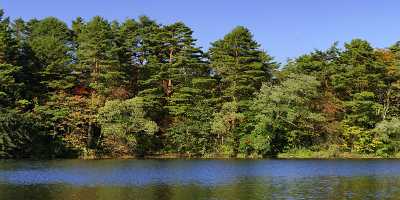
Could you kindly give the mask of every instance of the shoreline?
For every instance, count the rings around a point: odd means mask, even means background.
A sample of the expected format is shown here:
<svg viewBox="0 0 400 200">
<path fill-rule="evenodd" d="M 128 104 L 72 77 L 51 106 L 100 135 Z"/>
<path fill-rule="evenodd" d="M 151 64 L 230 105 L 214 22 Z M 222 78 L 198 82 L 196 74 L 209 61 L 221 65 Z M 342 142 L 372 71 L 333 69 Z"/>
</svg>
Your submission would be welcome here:
<svg viewBox="0 0 400 200">
<path fill-rule="evenodd" d="M 84 155 L 76 157 L 58 157 L 48 158 L 44 157 L 42 158 L 38 157 L 24 158 L 1 158 L 0 160 L 66 160 L 70 159 L 83 160 L 131 160 L 144 160 L 148 159 L 161 160 L 175 159 L 188 160 L 261 160 L 265 159 L 278 160 L 308 160 L 306 159 L 315 160 L 363 160 L 374 159 L 378 160 L 393 159 L 393 160 L 400 159 L 400 155 L 380 156 L 373 154 L 363 154 L 351 152 L 339 152 L 319 151 L 300 150 L 296 151 L 280 153 L 276 155 L 272 156 L 247 155 L 240 154 L 236 156 L 227 155 L 223 154 L 209 154 L 200 156 L 198 155 L 179 153 L 165 153 L 142 155 L 123 155 L 119 156 L 99 155 L 100 156 L 92 155 Z"/>
<path fill-rule="evenodd" d="M 154 160 L 161 159 L 159 160 L 168 159 L 196 160 L 253 160 L 273 159 L 292 160 L 305 160 L 309 159 L 324 160 L 350 160 L 377 159 L 375 160 L 384 159 L 400 159 L 399 155 L 387 156 L 380 156 L 373 154 L 363 154 L 347 152 L 341 152 L 333 155 L 329 155 L 324 151 L 315 151 L 310 154 L 292 153 L 280 153 L 275 156 L 246 156 L 240 155 L 236 156 L 222 155 L 213 155 L 199 156 L 187 154 L 170 153 L 164 154 L 158 154 L 139 156 L 131 155 L 127 155 L 115 157 L 110 156 L 90 157 L 84 157 L 74 158 L 72 159 L 91 160 L 98 160 L 119 159 L 123 160 L 136 159 L 156 159 Z M 62 158 L 56 158 L 59 159 L 64 159 Z"/>
</svg>

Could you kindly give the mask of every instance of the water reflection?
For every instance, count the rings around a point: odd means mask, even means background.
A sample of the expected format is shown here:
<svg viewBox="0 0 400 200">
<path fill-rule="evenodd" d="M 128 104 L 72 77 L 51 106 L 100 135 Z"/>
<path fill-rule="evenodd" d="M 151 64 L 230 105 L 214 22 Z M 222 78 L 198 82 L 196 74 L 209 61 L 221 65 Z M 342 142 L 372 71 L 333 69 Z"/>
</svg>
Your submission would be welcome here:
<svg viewBox="0 0 400 200">
<path fill-rule="evenodd" d="M 90 200 L 98 199 L 102 200 L 109 199 L 115 200 L 124 199 L 159 200 L 217 199 L 230 200 L 293 199 L 400 199 L 400 161 L 388 160 L 351 161 L 347 160 L 328 161 L 318 160 L 270 160 L 248 161 L 243 160 L 233 161 L 199 160 L 190 161 L 176 160 L 161 160 L 123 161 L 119 160 L 99 161 L 83 161 L 71 160 L 69 161 L 30 162 L 0 162 L 0 199 L 13 199 L 20 200 L 25 199 L 42 200 L 63 199 L 67 200 L 80 199 Z"/>
</svg>

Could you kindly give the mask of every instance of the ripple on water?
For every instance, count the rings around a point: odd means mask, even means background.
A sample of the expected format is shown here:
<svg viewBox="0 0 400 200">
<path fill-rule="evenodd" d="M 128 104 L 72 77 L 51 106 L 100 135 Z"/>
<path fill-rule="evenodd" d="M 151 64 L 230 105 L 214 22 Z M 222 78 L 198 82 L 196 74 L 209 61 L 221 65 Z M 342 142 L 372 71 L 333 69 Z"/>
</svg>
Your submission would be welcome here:
<svg viewBox="0 0 400 200">
<path fill-rule="evenodd" d="M 30 194 L 29 199 L 35 199 L 35 194 L 40 191 L 58 198 L 42 198 L 46 199 L 64 199 L 64 195 L 78 197 L 74 199 L 89 199 L 100 195 L 101 199 L 107 199 L 109 193 L 121 195 L 121 199 L 161 199 L 165 197 L 172 197 L 168 199 L 184 199 L 184 197 L 191 199 L 342 199 L 350 198 L 357 199 L 396 199 L 400 194 L 400 161 L 394 160 L 110 160 L 98 161 L 60 160 L 58 161 L 18 161 L 0 162 L 0 192 L 6 196 L 11 195 Z M 27 199 L 24 195 L 22 199 Z"/>
</svg>

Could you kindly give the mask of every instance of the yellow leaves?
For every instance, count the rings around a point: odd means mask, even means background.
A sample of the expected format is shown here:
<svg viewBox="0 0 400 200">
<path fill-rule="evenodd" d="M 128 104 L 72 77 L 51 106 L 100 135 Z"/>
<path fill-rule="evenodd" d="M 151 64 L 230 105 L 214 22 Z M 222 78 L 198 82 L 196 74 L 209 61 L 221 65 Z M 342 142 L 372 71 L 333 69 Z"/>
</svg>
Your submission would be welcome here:
<svg viewBox="0 0 400 200">
<path fill-rule="evenodd" d="M 232 132 L 239 124 L 243 122 L 244 118 L 243 114 L 238 112 L 238 107 L 237 102 L 228 102 L 223 105 L 223 106 L 222 110 L 218 113 L 215 114 L 215 117 L 212 126 L 212 132 L 224 135 L 226 135 Z"/>
<path fill-rule="evenodd" d="M 400 67 L 396 65 L 390 65 L 387 67 L 387 71 L 386 75 L 389 76 L 399 76 L 400 74 Z"/>
<path fill-rule="evenodd" d="M 79 150 L 83 151 L 86 147 L 87 142 L 87 138 L 85 134 L 66 134 L 63 138 L 63 140 L 68 147 Z"/>
<path fill-rule="evenodd" d="M 390 50 L 384 49 L 378 49 L 376 52 L 377 58 L 382 61 L 386 63 L 391 62 L 393 62 L 395 58 L 394 54 Z"/>
<path fill-rule="evenodd" d="M 362 128 L 357 126 L 350 126 L 346 124 L 342 124 L 343 134 L 343 135 L 345 139 L 345 146 L 354 150 L 357 152 L 362 153 L 370 153 L 375 152 L 376 149 L 381 143 L 378 138 L 376 138 L 373 132 Z"/>
</svg>

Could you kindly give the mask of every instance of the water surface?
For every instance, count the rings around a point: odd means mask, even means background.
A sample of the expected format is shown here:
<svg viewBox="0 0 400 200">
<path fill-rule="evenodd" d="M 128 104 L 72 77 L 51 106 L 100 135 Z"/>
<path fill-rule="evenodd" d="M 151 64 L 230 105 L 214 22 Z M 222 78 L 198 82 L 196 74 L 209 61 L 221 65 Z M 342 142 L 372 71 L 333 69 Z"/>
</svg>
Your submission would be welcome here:
<svg viewBox="0 0 400 200">
<path fill-rule="evenodd" d="M 79 160 L 56 160 L 52 161 L 0 161 L 0 199 L 11 199 L 20 200 L 24 199 L 41 200 L 63 199 L 68 200 L 82 199 L 86 200 L 103 199 L 121 200 L 126 199 L 151 200 L 179 200 L 200 199 L 225 200 L 298 199 L 400 199 L 400 160 L 93 160 L 89 161 Z"/>
</svg>

